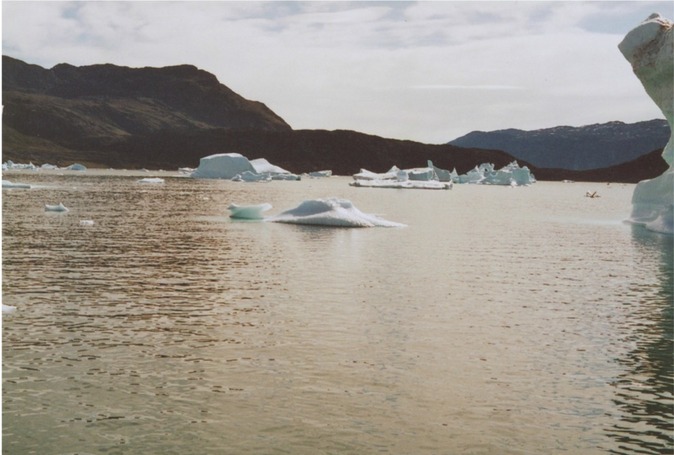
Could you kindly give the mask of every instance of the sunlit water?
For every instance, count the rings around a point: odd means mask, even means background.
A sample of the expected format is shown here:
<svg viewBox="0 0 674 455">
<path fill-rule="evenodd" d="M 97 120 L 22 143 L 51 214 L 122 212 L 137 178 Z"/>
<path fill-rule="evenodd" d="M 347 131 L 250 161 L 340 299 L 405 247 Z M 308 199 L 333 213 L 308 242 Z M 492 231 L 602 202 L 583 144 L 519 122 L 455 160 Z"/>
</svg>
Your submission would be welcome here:
<svg viewBox="0 0 674 455">
<path fill-rule="evenodd" d="M 3 304 L 17 306 L 16 313 L 3 316 L 3 454 L 375 454 L 533 454 L 668 453 L 673 450 L 672 293 L 672 238 L 643 231 L 622 222 L 629 214 L 633 185 L 538 183 L 526 189 L 462 185 L 448 191 L 349 188 L 347 178 L 307 179 L 300 182 L 244 183 L 194 180 L 163 175 L 165 184 L 140 184 L 138 174 L 89 172 L 79 173 L 25 172 L 5 175 L 9 180 L 41 185 L 29 190 L 3 190 Z M 227 205 L 272 202 L 271 215 L 298 205 L 302 200 L 334 196 L 350 199 L 359 210 L 408 225 L 404 228 L 336 229 L 229 220 Z M 44 205 L 62 202 L 71 210 L 63 214 L 44 212 Z M 584 198 L 586 190 L 598 190 L 601 198 Z M 94 220 L 93 226 L 80 225 L 80 220 Z"/>
</svg>

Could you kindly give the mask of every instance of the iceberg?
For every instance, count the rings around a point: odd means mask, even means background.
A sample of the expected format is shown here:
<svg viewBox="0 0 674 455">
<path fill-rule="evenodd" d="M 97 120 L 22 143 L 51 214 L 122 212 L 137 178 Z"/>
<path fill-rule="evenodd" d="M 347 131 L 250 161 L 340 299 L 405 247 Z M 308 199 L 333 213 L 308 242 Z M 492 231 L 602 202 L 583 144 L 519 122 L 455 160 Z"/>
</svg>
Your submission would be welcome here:
<svg viewBox="0 0 674 455">
<path fill-rule="evenodd" d="M 536 182 L 534 175 L 531 173 L 527 166 L 520 167 L 516 160 L 496 171 L 493 163 L 484 163 L 476 167 L 465 174 L 457 176 L 455 171 L 452 172 L 453 178 L 457 183 L 466 184 L 478 184 L 516 186 L 526 186 Z"/>
<path fill-rule="evenodd" d="M 5 314 L 13 313 L 16 309 L 16 307 L 3 304 L 2 305 L 2 313 Z"/>
<path fill-rule="evenodd" d="M 162 184 L 165 182 L 164 179 L 160 178 L 144 178 L 137 181 L 138 183 L 149 184 Z"/>
<path fill-rule="evenodd" d="M 224 154 L 216 154 L 201 158 L 199 166 L 191 175 L 193 178 L 212 179 L 232 179 L 238 175 L 247 171 L 252 173 L 256 173 L 255 169 L 247 158 L 240 154 L 236 153 L 226 153 Z"/>
<path fill-rule="evenodd" d="M 332 170 L 323 170 L 321 171 L 317 171 L 309 172 L 307 175 L 311 178 L 322 178 L 331 177 L 332 175 Z"/>
<path fill-rule="evenodd" d="M 353 228 L 370 227 L 403 227 L 406 225 L 386 220 L 375 215 L 363 213 L 354 206 L 351 201 L 345 199 L 335 198 L 308 200 L 303 202 L 295 208 L 283 212 L 275 216 L 264 219 L 267 221 L 294 224 L 339 227 L 349 227 Z"/>
<path fill-rule="evenodd" d="M 354 181 L 349 184 L 354 187 L 381 188 L 414 189 L 451 189 L 453 185 L 450 180 L 442 182 L 439 179 L 432 162 L 428 160 L 428 166 L 424 168 L 414 168 L 401 170 L 394 165 L 387 173 L 379 174 L 363 169 L 358 173 L 353 175 Z M 445 171 L 449 176 L 449 172 Z"/>
<path fill-rule="evenodd" d="M 8 180 L 2 180 L 2 188 L 11 188 L 26 189 L 30 189 L 31 185 L 30 184 L 18 183 L 12 182 Z"/>
<path fill-rule="evenodd" d="M 236 219 L 255 220 L 260 220 L 264 219 L 263 211 L 264 212 L 272 208 L 272 205 L 268 203 L 263 203 L 263 204 L 243 206 L 235 204 L 231 204 L 228 208 L 230 212 L 230 218 Z"/>
<path fill-rule="evenodd" d="M 214 179 L 227 179 L 237 181 L 254 182 L 274 180 L 300 180 L 299 176 L 270 163 L 265 158 L 260 158 L 250 161 L 243 155 L 236 153 L 225 153 L 207 156 L 200 159 L 199 167 L 191 173 L 191 177 L 195 178 Z"/>
<path fill-rule="evenodd" d="M 618 47 L 622 54 L 632 66 L 633 71 L 642 84 L 646 92 L 663 113 L 670 127 L 670 131 L 674 133 L 674 102 L 673 98 L 674 84 L 674 23 L 654 13 L 627 34 Z M 674 234 L 674 134 L 671 135 L 662 155 L 669 167 L 664 173 L 656 178 L 639 182 L 634 191 L 632 199 L 632 213 L 629 221 L 644 226 L 650 230 L 667 234 Z"/>
<path fill-rule="evenodd" d="M 56 212 L 66 212 L 70 210 L 62 204 L 62 202 L 57 205 L 45 205 L 45 211 Z"/>
<path fill-rule="evenodd" d="M 87 170 L 86 166 L 83 165 L 78 163 L 75 163 L 71 165 L 66 167 L 65 169 L 67 170 L 74 171 L 85 171 Z"/>
</svg>

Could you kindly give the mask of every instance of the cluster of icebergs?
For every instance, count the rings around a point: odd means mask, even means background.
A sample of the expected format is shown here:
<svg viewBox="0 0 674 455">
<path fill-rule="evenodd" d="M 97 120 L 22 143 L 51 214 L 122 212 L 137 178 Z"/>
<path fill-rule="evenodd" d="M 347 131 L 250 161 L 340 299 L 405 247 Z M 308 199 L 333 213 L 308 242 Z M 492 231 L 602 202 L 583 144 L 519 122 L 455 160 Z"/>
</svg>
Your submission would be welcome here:
<svg viewBox="0 0 674 455">
<path fill-rule="evenodd" d="M 88 169 L 84 165 L 77 163 L 75 163 L 69 166 L 62 168 L 52 164 L 45 163 L 40 166 L 36 166 L 31 162 L 27 164 L 15 163 L 10 160 L 2 164 L 2 171 L 9 170 L 59 170 L 80 171 L 84 171 Z"/>
<path fill-rule="evenodd" d="M 293 224 L 338 227 L 360 228 L 365 227 L 402 227 L 406 225 L 386 220 L 376 215 L 364 213 L 355 207 L 351 201 L 338 198 L 327 198 L 323 199 L 305 200 L 296 207 L 285 211 L 277 215 L 269 217 L 264 217 L 263 213 L 273 207 L 268 203 L 244 206 L 233 204 L 229 206 L 230 218 L 242 220 L 257 220 Z"/>
<path fill-rule="evenodd" d="M 357 187 L 396 188 L 441 189 L 451 189 L 454 184 L 476 184 L 522 186 L 529 185 L 536 182 L 535 177 L 526 166 L 522 167 L 515 161 L 496 171 L 492 163 L 483 163 L 465 174 L 459 175 L 455 170 L 449 171 L 435 167 L 430 159 L 425 168 L 415 168 L 402 170 L 395 166 L 385 173 L 379 174 L 363 169 L 358 173 L 353 175 L 354 181 L 349 185 Z"/>
</svg>

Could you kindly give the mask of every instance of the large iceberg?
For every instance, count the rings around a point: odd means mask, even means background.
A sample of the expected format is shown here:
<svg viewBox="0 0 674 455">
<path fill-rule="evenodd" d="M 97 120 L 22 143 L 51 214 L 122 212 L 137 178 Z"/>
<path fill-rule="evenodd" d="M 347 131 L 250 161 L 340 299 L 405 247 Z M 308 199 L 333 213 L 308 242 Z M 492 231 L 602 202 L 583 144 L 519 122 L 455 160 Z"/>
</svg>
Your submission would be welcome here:
<svg viewBox="0 0 674 455">
<path fill-rule="evenodd" d="M 385 173 L 376 173 L 363 169 L 358 173 L 353 175 L 354 181 L 349 184 L 355 187 L 382 188 L 415 189 L 451 189 L 453 184 L 450 180 L 440 181 L 436 170 L 431 161 L 428 161 L 428 166 L 422 168 L 400 169 L 395 166 Z M 449 172 L 441 170 L 443 172 L 449 174 Z"/>
<path fill-rule="evenodd" d="M 238 181 L 254 182 L 274 180 L 299 180 L 300 177 L 278 166 L 273 165 L 263 158 L 260 158 L 250 161 L 243 155 L 236 153 L 222 153 L 201 158 L 199 166 L 195 171 L 191 173 L 191 177 L 195 178 L 214 179 L 226 179 Z"/>
<path fill-rule="evenodd" d="M 641 82 L 646 91 L 663 113 L 670 127 L 670 131 L 674 132 L 674 42 L 673 23 L 655 13 L 627 34 L 618 47 L 621 52 L 631 64 L 634 72 Z M 653 179 L 641 181 L 636 186 L 632 199 L 631 221 L 645 226 L 651 230 L 674 235 L 674 134 L 670 134 L 670 139 L 665 147 L 662 155 L 669 167 L 663 174 Z"/>
<path fill-rule="evenodd" d="M 257 173 L 255 169 L 247 158 L 240 154 L 236 153 L 226 153 L 207 156 L 200 159 L 199 167 L 190 175 L 194 178 L 211 179 L 232 179 L 243 172 L 247 172 Z"/>
<path fill-rule="evenodd" d="M 523 186 L 532 184 L 536 182 L 534 175 L 531 173 L 527 166 L 520 167 L 516 160 L 500 169 L 496 170 L 493 164 L 489 163 L 484 163 L 476 167 L 465 174 L 459 175 L 455 177 L 457 183 L 497 185 Z"/>
<path fill-rule="evenodd" d="M 295 208 L 283 212 L 275 216 L 265 218 L 266 221 L 295 224 L 337 227 L 350 227 L 354 228 L 369 227 L 404 227 L 405 225 L 389 221 L 372 214 L 366 214 L 357 209 L 349 200 L 337 198 L 325 198 L 305 201 Z M 263 206 L 250 206 L 252 212 Z M 235 210 L 241 211 L 243 207 L 237 206 Z"/>
</svg>

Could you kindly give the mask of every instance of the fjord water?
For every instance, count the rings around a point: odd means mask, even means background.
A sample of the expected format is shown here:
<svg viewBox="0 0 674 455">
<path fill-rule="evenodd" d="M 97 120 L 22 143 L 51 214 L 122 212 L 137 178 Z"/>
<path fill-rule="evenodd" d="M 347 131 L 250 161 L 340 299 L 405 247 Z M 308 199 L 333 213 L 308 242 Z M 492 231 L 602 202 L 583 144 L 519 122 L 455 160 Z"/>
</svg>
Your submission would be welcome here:
<svg viewBox="0 0 674 455">
<path fill-rule="evenodd" d="M 90 171 L 85 173 L 15 173 L 4 178 L 39 185 L 31 190 L 3 190 L 3 303 L 18 309 L 3 316 L 3 454 L 150 454 L 371 454 L 444 454 L 667 453 L 673 445 L 672 346 L 672 239 L 625 224 L 634 185 L 541 182 L 525 188 L 460 185 L 449 191 L 350 188 L 346 177 L 252 184 L 163 176 L 165 184 L 140 184 L 131 173 Z M 229 220 L 226 208 L 229 204 L 272 203 L 271 215 L 298 205 L 302 200 L 334 196 L 350 199 L 359 210 L 408 225 L 404 228 L 340 229 Z M 44 205 L 62 202 L 71 210 L 64 214 L 44 212 Z M 600 198 L 584 198 L 586 190 L 598 191 Z"/>
</svg>

